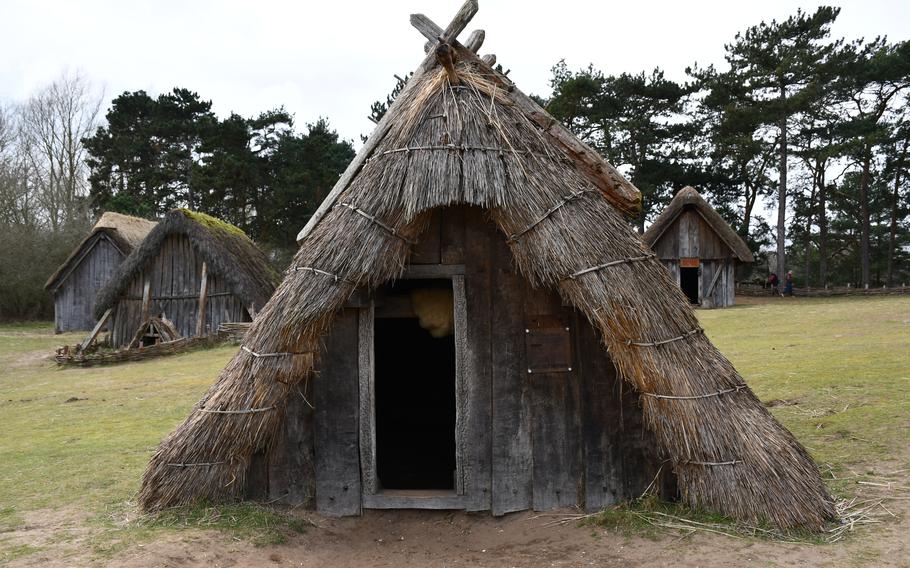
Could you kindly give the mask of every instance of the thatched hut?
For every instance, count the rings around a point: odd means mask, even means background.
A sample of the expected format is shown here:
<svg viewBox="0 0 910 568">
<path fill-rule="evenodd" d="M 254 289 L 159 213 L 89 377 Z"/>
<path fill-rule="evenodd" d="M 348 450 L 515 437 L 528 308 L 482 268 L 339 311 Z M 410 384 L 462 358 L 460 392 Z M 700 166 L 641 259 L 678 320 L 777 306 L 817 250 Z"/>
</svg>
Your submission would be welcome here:
<svg viewBox="0 0 910 568">
<path fill-rule="evenodd" d="M 108 282 L 121 262 L 136 248 L 155 225 L 152 221 L 112 212 L 105 212 L 94 226 L 89 235 L 84 238 L 63 263 L 49 278 L 44 288 L 54 295 L 55 319 L 55 332 L 90 330 L 95 325 L 94 309 L 96 296 L 101 287 Z"/>
<path fill-rule="evenodd" d="M 740 263 L 751 263 L 754 259 L 749 247 L 721 216 L 694 188 L 687 186 L 679 191 L 644 234 L 643 239 L 657 255 L 690 303 L 706 308 L 727 307 L 734 305 L 736 267 Z"/>
<path fill-rule="evenodd" d="M 358 514 L 364 508 L 445 508 L 502 512 L 576 504 L 592 509 L 641 493 L 654 480 L 657 488 L 671 485 L 687 503 L 742 519 L 818 529 L 834 514 L 823 481 L 805 449 L 770 415 L 730 363 L 704 335 L 685 297 L 622 215 L 637 211 L 639 192 L 491 66 L 493 57 L 474 54 L 484 34 L 475 32 L 463 45 L 456 39 L 478 7 L 469 0 L 445 31 L 418 14 L 411 21 L 430 41 L 427 56 L 341 179 L 298 237 L 301 246 L 285 278 L 252 325 L 240 349 L 190 415 L 160 445 L 144 475 L 138 501 L 145 511 L 202 500 L 219 501 L 255 496 L 309 506 L 329 515 Z"/>
<path fill-rule="evenodd" d="M 98 295 L 94 316 L 101 320 L 110 309 L 110 340 L 113 347 L 127 346 L 152 317 L 167 319 L 181 337 L 203 336 L 215 331 L 221 323 L 250 321 L 255 311 L 264 305 L 274 290 L 280 277 L 263 252 L 237 227 L 207 215 L 178 208 L 168 213 L 119 267 L 116 273 Z"/>
</svg>

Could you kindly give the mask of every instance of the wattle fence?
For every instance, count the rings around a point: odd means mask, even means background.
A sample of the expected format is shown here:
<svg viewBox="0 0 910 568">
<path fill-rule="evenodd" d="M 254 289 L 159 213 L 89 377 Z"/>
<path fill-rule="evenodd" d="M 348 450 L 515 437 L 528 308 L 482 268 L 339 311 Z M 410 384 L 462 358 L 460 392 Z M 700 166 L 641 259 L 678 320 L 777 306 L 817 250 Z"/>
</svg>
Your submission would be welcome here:
<svg viewBox="0 0 910 568">
<path fill-rule="evenodd" d="M 852 287 L 802 288 L 794 287 L 793 295 L 797 297 L 823 297 L 846 296 L 874 296 L 903 295 L 910 294 L 910 286 L 900 285 L 902 286 L 865 288 Z M 744 296 L 769 296 L 773 293 L 769 287 L 756 284 L 740 283 L 736 287 L 736 294 Z M 779 288 L 783 292 L 783 285 Z"/>
</svg>

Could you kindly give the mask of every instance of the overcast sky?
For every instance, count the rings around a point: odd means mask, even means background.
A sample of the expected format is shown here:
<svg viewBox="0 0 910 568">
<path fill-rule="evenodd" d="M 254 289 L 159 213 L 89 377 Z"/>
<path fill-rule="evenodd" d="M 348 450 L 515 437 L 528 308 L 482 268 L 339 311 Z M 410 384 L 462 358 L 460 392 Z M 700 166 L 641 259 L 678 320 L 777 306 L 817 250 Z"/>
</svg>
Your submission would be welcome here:
<svg viewBox="0 0 910 568">
<path fill-rule="evenodd" d="M 67 70 L 83 73 L 106 94 L 105 105 L 122 91 L 143 89 L 154 95 L 178 86 L 195 90 L 223 116 L 232 111 L 247 116 L 282 105 L 295 115 L 299 127 L 325 115 L 344 138 L 356 140 L 372 128 L 366 117 L 371 102 L 384 97 L 394 84 L 393 74 L 407 73 L 421 61 L 424 38 L 409 25 L 408 14 L 422 11 L 444 28 L 460 5 L 460 0 L 310 1 L 116 0 L 0 0 L 0 102 L 17 102 Z M 563 57 L 573 70 L 591 63 L 608 73 L 635 72 L 661 66 L 671 78 L 683 79 L 686 65 L 723 62 L 723 46 L 736 32 L 763 20 L 784 19 L 800 7 L 811 12 L 819 3 L 776 0 L 659 2 L 641 0 L 624 2 L 567 0 L 541 3 L 499 0 L 481 0 L 480 11 L 461 38 L 477 27 L 488 31 L 481 53 L 494 53 L 523 91 L 547 95 L 551 66 Z M 910 36 L 910 2 L 906 0 L 845 0 L 833 34 L 850 38 L 886 35 L 895 41 Z"/>
</svg>

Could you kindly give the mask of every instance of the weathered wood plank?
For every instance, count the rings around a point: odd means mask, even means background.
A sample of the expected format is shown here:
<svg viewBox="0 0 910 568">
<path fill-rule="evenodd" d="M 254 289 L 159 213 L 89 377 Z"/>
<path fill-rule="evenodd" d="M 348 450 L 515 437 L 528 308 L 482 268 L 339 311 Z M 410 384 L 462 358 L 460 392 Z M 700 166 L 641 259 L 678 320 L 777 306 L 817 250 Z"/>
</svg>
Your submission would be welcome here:
<svg viewBox="0 0 910 568">
<path fill-rule="evenodd" d="M 465 272 L 465 264 L 436 264 L 432 265 L 428 264 L 426 265 L 409 265 L 402 277 L 404 279 L 447 279 L 457 275 L 463 275 Z"/>
<path fill-rule="evenodd" d="M 315 487 L 314 410 L 307 401 L 312 401 L 313 397 L 312 381 L 306 380 L 297 393 L 292 394 L 285 409 L 285 416 L 281 437 L 275 444 L 269 457 L 269 500 L 275 500 L 291 506 L 309 508 L 315 505 Z"/>
<path fill-rule="evenodd" d="M 534 510 L 545 510 L 578 504 L 581 487 L 581 449 L 578 416 L 577 369 L 573 359 L 571 372 L 529 374 L 529 404 L 531 408 L 531 433 L 533 472 L 532 500 Z M 563 307 L 559 295 L 548 289 L 530 289 L 526 290 L 524 318 L 526 326 L 530 326 L 532 321 L 542 321 L 556 317 L 561 319 L 564 325 L 570 325 L 570 335 L 575 335 L 571 329 L 572 311 Z"/>
<path fill-rule="evenodd" d="M 491 277 L 492 273 L 491 248 L 493 229 L 485 223 L 480 209 L 469 209 L 465 215 L 465 297 L 466 317 L 470 324 L 466 332 L 464 356 L 466 382 L 463 395 L 464 405 L 462 412 L 464 423 L 464 489 L 468 499 L 467 510 L 489 510 L 491 505 L 492 433 L 491 409 L 492 405 L 491 348 Z"/>
<path fill-rule="evenodd" d="M 376 466 L 375 388 L 374 357 L 374 308 L 371 304 L 358 311 L 359 403 L 359 435 L 360 465 L 364 495 L 374 495 L 378 489 L 378 482 Z"/>
<path fill-rule="evenodd" d="M 314 404 L 315 408 L 314 425 L 316 492 L 316 505 L 319 512 L 328 516 L 359 515 L 361 507 L 361 495 L 359 441 L 359 374 L 357 353 L 359 329 L 356 310 L 345 309 L 339 314 L 325 343 L 325 355 L 320 359 L 319 370 L 314 381 Z"/>
<path fill-rule="evenodd" d="M 409 263 L 413 265 L 432 264 L 440 264 L 440 254 L 441 220 L 439 211 L 434 211 L 431 215 L 430 221 L 426 230 L 421 234 L 417 243 L 413 245 Z"/>
<path fill-rule="evenodd" d="M 441 254 L 441 263 L 445 264 L 456 265 L 464 263 L 465 221 L 466 207 L 452 207 L 441 210 L 441 234 L 440 238 Z"/>
<path fill-rule="evenodd" d="M 622 384 L 616 373 L 616 369 L 598 338 L 597 333 L 584 317 L 576 312 L 575 317 L 577 364 L 579 369 L 582 407 L 581 412 L 581 435 L 584 452 L 585 510 L 594 511 L 616 503 L 623 499 L 622 464 L 622 437 L 624 432 L 621 399 Z"/>
<path fill-rule="evenodd" d="M 465 491 L 466 445 L 466 404 L 467 382 L 465 354 L 467 349 L 468 320 L 466 303 L 465 280 L 463 275 L 452 276 L 453 300 L 453 316 L 455 348 L 455 366 L 456 442 L 455 446 L 456 456 L 456 474 L 455 485 L 457 495 L 464 495 Z"/>
<path fill-rule="evenodd" d="M 452 494 L 441 494 L 436 491 L 424 494 L 418 491 L 385 491 L 375 495 L 364 495 L 364 508 L 373 509 L 413 509 L 442 510 L 465 509 L 466 500 L 464 496 Z"/>
<path fill-rule="evenodd" d="M 492 393 L 492 514 L 497 515 L 532 508 L 532 461 L 530 400 L 524 350 L 525 346 L 523 312 L 520 308 L 525 302 L 526 281 L 513 269 L 511 253 L 501 237 L 493 242 L 492 331 Z"/>
</svg>

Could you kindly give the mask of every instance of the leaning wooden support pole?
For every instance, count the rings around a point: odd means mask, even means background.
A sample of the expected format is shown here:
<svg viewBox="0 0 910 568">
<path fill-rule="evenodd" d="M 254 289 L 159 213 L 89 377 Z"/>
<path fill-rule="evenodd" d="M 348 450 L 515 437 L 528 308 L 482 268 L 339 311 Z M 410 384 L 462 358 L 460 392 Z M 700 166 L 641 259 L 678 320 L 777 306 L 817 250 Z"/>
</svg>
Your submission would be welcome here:
<svg viewBox="0 0 910 568">
<path fill-rule="evenodd" d="M 208 282 L 207 273 L 207 264 L 203 262 L 201 270 L 201 281 L 199 299 L 196 332 L 197 337 L 203 336 L 205 332 L 206 311 Z"/>
<path fill-rule="evenodd" d="M 108 308 L 98 321 L 88 337 L 79 345 L 78 350 L 79 352 L 83 352 L 95 339 L 104 325 L 110 317 L 113 310 L 113 308 Z"/>
</svg>

